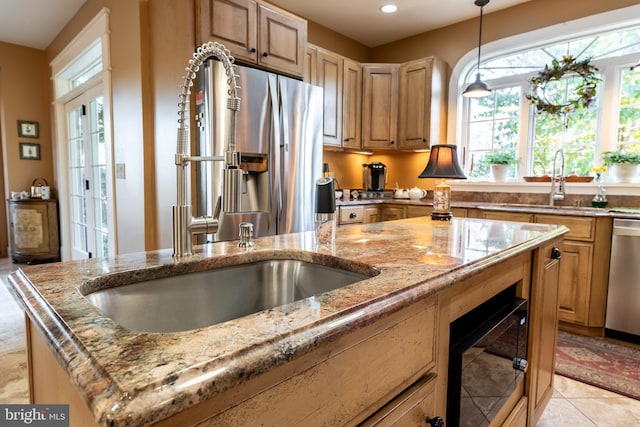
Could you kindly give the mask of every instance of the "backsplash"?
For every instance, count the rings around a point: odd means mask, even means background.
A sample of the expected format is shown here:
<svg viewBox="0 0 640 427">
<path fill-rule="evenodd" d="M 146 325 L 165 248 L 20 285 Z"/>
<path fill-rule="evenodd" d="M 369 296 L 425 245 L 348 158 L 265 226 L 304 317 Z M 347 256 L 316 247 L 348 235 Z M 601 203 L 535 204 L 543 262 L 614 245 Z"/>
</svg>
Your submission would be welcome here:
<svg viewBox="0 0 640 427">
<path fill-rule="evenodd" d="M 453 191 L 452 196 L 453 202 L 479 202 L 502 203 L 525 204 L 532 204 L 549 205 L 549 193 L 517 193 L 497 192 Z M 640 196 L 608 195 L 607 198 L 608 202 L 607 208 L 618 207 L 640 207 Z M 564 200 L 556 201 L 555 204 L 559 206 L 568 206 L 591 207 L 591 202 L 593 195 L 567 194 Z M 427 196 L 432 198 L 432 192 Z"/>
</svg>

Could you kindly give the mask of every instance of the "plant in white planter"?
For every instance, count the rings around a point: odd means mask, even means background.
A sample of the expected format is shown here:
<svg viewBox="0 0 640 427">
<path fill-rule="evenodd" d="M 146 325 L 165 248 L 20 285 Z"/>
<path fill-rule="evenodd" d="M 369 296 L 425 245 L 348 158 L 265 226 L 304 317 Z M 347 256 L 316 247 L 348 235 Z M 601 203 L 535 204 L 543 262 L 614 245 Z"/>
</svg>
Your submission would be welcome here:
<svg viewBox="0 0 640 427">
<path fill-rule="evenodd" d="M 491 152 L 485 155 L 482 160 L 484 163 L 489 164 L 492 178 L 496 182 L 503 182 L 507 180 L 511 166 L 516 163 L 516 158 L 513 152 L 509 151 L 494 151 L 496 152 Z"/>
<path fill-rule="evenodd" d="M 631 182 L 637 176 L 640 169 L 640 154 L 630 152 L 616 151 L 608 151 L 602 153 L 602 157 L 605 164 L 609 167 L 609 172 L 614 181 L 618 183 L 624 183 Z"/>
</svg>

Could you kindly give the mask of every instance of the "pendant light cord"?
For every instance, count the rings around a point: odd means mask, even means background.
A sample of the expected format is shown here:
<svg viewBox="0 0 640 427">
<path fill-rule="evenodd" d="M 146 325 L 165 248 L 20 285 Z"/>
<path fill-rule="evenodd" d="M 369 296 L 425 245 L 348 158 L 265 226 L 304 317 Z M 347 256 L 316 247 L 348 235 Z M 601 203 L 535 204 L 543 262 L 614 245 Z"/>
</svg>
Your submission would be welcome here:
<svg viewBox="0 0 640 427">
<path fill-rule="evenodd" d="M 475 3 L 478 6 L 480 6 L 480 19 L 478 45 L 478 52 L 477 71 L 478 76 L 480 73 L 481 49 L 482 41 L 483 17 L 483 9 L 485 5 L 489 3 L 489 0 L 476 0 Z"/>
</svg>

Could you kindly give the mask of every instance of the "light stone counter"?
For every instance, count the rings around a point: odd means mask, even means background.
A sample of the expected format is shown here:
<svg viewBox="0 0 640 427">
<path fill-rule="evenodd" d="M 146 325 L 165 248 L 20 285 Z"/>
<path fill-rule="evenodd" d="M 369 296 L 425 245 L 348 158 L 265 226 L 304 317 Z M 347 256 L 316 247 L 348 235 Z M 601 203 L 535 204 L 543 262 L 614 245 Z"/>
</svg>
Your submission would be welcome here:
<svg viewBox="0 0 640 427">
<path fill-rule="evenodd" d="M 551 225 L 514 223 L 455 218 L 450 223 L 434 222 L 425 217 L 398 221 L 344 226 L 337 229 L 335 245 L 317 246 L 312 232 L 256 239 L 256 246 L 248 250 L 237 248 L 234 241 L 197 247 L 197 254 L 186 260 L 173 260 L 170 250 L 123 255 L 116 258 L 76 261 L 26 267 L 10 276 L 10 287 L 32 321 L 44 334 L 49 345 L 101 426 L 148 425 L 171 416 L 313 350 L 328 341 L 368 324 L 375 318 L 395 312 L 502 261 L 526 252 L 566 233 L 567 228 Z M 331 266 L 346 266 L 356 271 L 367 272 L 373 267 L 381 272 L 376 276 L 330 292 L 242 318 L 195 330 L 163 334 L 134 332 L 119 326 L 88 302 L 81 293 L 97 287 L 108 287 L 155 277 L 201 270 L 271 258 L 282 258 L 308 260 Z"/>
</svg>

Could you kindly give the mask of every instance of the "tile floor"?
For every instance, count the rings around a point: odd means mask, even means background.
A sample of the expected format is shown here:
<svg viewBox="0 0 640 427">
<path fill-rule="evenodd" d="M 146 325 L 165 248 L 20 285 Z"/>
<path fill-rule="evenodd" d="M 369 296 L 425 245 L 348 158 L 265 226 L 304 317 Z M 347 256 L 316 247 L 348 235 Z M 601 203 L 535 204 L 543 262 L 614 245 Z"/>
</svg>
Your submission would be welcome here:
<svg viewBox="0 0 640 427">
<path fill-rule="evenodd" d="M 554 394 L 537 427 L 565 426 L 570 427 L 640 427 L 640 401 L 629 398 L 556 375 Z M 17 267 L 8 258 L 0 259 L 0 403 L 27 403 L 26 353 L 24 347 L 24 326 L 22 313 L 5 287 L 6 276 Z"/>
</svg>

